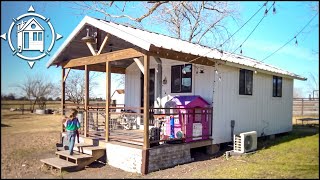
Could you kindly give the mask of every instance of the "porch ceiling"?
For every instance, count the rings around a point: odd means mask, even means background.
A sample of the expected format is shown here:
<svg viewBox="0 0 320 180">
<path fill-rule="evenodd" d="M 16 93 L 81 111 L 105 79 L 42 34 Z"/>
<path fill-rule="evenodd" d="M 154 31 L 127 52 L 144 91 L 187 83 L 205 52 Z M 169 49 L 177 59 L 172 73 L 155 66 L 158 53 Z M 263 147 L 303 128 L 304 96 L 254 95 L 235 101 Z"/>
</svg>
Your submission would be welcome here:
<svg viewBox="0 0 320 180">
<path fill-rule="evenodd" d="M 57 58 L 63 60 L 58 63 L 53 63 L 56 65 L 60 65 L 70 60 L 79 58 L 93 56 L 85 42 L 84 43 L 81 39 L 87 35 L 87 29 L 89 29 L 89 36 L 96 32 L 98 33 L 97 38 L 97 43 L 93 44 L 93 48 L 98 51 L 103 41 L 107 34 L 106 32 L 95 27 L 89 25 L 85 25 L 79 32 L 71 41 L 65 49 L 61 53 Z M 110 34 L 109 35 L 107 42 L 104 48 L 102 49 L 101 54 L 131 48 L 137 48 L 136 46 L 117 37 Z M 124 59 L 117 61 L 111 62 L 111 68 L 115 67 L 116 68 L 126 68 L 131 65 L 134 61 L 131 59 Z M 89 69 L 99 71 L 104 70 L 105 73 L 105 63 L 99 63 L 94 65 L 90 65 Z M 72 67 L 72 69 L 84 69 L 84 67 Z"/>
</svg>

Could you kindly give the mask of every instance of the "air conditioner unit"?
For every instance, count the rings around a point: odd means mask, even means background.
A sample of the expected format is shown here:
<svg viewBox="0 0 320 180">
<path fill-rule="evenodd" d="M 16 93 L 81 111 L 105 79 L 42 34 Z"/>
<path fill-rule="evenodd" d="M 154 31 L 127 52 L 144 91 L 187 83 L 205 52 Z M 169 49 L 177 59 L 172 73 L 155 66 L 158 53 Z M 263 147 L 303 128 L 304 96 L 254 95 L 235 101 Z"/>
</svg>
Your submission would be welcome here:
<svg viewBox="0 0 320 180">
<path fill-rule="evenodd" d="M 246 132 L 235 135 L 234 136 L 234 152 L 243 153 L 244 153 L 256 150 L 257 148 L 257 132 L 255 131 L 249 131 L 251 132 Z"/>
</svg>

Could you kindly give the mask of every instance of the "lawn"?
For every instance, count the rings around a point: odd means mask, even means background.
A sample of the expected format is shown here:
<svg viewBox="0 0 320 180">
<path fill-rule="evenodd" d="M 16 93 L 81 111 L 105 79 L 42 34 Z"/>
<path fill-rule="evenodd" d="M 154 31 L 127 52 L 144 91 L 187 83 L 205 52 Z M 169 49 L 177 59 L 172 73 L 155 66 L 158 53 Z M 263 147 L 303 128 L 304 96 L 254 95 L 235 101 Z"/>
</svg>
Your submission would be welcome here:
<svg viewBox="0 0 320 180">
<path fill-rule="evenodd" d="M 258 147 L 260 150 L 253 154 L 239 157 L 234 156 L 226 160 L 217 167 L 215 166 L 207 168 L 194 173 L 191 177 L 198 178 L 249 178 L 253 179 L 268 178 L 306 178 L 319 179 L 319 126 L 311 128 L 307 126 L 295 126 L 292 132 L 280 137 L 278 137 L 274 140 L 269 140 L 265 142 L 260 141 Z"/>
<path fill-rule="evenodd" d="M 40 171 L 41 164 L 40 159 L 54 157 L 55 147 L 55 143 L 59 142 L 59 135 L 61 119 L 61 115 L 38 115 L 27 112 L 23 115 L 19 112 L 6 110 L 2 110 L 1 119 L 1 177 L 4 178 L 92 178 L 158 178 L 163 179 L 180 178 L 184 179 L 189 178 L 248 178 L 253 179 L 264 178 L 279 178 L 283 179 L 292 178 L 308 178 L 319 179 L 319 126 L 294 126 L 293 131 L 284 135 L 277 136 L 275 140 L 259 140 L 258 145 L 258 151 L 251 155 L 236 157 L 232 157 L 227 160 L 224 155 L 218 156 L 208 156 L 203 154 L 204 159 L 151 173 L 144 176 L 139 174 L 126 172 L 108 165 L 99 166 L 99 167 L 90 166 L 81 171 L 64 174 L 60 176 L 54 176 L 47 172 Z"/>
</svg>

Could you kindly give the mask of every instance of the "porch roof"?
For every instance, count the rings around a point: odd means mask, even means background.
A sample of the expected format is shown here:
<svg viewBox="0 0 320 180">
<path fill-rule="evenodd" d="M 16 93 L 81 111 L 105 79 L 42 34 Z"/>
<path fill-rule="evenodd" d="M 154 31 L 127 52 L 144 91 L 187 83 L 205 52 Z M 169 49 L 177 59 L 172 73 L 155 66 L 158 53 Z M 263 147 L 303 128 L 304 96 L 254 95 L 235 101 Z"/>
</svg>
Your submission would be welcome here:
<svg viewBox="0 0 320 180">
<path fill-rule="evenodd" d="M 302 80 L 306 80 L 306 78 L 291 72 L 260 62 L 252 58 L 227 52 L 222 53 L 216 49 L 211 48 L 197 44 L 192 43 L 179 39 L 160 34 L 147 31 L 123 25 L 86 16 L 84 18 L 69 36 L 57 51 L 47 63 L 47 68 L 54 64 L 57 65 L 63 61 L 71 59 L 90 55 L 90 52 L 79 52 L 77 55 L 66 57 L 66 54 L 73 54 L 64 52 L 71 43 L 74 42 L 80 31 L 83 31 L 84 28 L 90 26 L 98 28 L 106 33 L 110 34 L 124 42 L 128 43 L 128 45 L 121 44 L 129 48 L 135 47 L 140 48 L 146 51 L 150 51 L 152 49 L 165 49 L 163 50 L 178 52 L 191 55 L 198 57 L 203 57 L 212 62 L 218 60 L 222 61 L 231 66 L 249 67 L 249 69 L 253 69 L 262 70 L 276 75 L 279 74 L 290 78 Z M 82 46 L 85 46 L 84 42 Z"/>
</svg>

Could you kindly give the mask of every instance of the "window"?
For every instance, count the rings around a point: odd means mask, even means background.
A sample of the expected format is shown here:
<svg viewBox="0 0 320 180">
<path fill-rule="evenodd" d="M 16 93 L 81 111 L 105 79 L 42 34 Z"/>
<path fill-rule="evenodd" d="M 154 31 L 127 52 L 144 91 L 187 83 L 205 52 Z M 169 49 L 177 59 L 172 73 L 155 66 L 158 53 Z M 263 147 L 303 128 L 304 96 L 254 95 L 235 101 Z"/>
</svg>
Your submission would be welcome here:
<svg viewBox="0 0 320 180">
<path fill-rule="evenodd" d="M 282 97 L 282 77 L 274 76 L 273 77 L 273 97 Z"/>
<path fill-rule="evenodd" d="M 37 41 L 37 32 L 33 32 L 33 41 Z"/>
<path fill-rule="evenodd" d="M 38 41 L 42 41 L 42 32 L 38 32 Z"/>
<path fill-rule="evenodd" d="M 191 64 L 187 64 L 185 65 L 180 65 L 172 66 L 171 69 L 171 92 L 174 93 L 187 92 L 191 92 L 192 90 L 192 66 Z"/>
<path fill-rule="evenodd" d="M 244 69 L 240 69 L 239 82 L 239 94 L 242 95 L 252 95 L 253 83 L 253 71 Z"/>
</svg>

